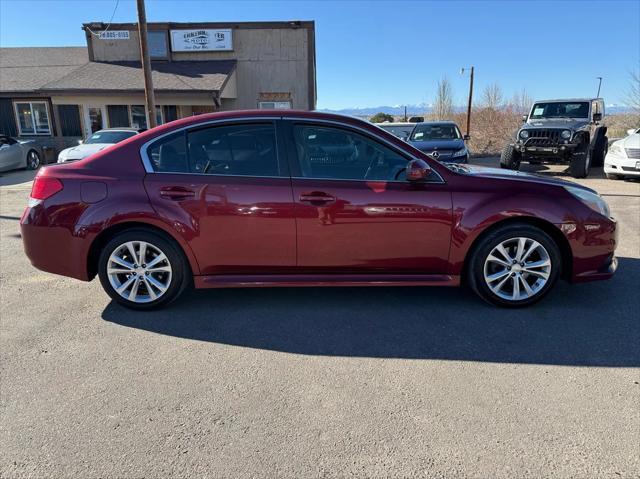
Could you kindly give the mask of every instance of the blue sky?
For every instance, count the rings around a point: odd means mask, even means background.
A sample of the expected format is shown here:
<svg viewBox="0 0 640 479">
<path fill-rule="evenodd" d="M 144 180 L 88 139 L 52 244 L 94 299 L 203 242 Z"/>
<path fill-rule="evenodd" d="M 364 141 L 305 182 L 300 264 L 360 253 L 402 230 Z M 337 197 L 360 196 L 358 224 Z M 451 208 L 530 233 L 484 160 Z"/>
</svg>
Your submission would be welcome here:
<svg viewBox="0 0 640 479">
<path fill-rule="evenodd" d="M 498 82 L 507 97 L 524 87 L 535 98 L 588 96 L 596 94 L 598 76 L 604 76 L 602 93 L 607 103 L 623 103 L 630 69 L 640 69 L 640 0 L 616 1 L 416 1 L 226 1 L 146 0 L 148 21 L 207 21 L 316 20 L 318 108 L 339 108 L 425 103 L 433 101 L 437 80 L 445 75 L 452 81 L 457 105 L 466 102 L 467 78 L 458 75 L 460 67 L 474 65 L 476 69 L 476 88 L 479 93 L 487 84 Z M 85 45 L 81 24 L 88 21 L 108 21 L 117 0 L 38 1 L 0 0 L 0 46 L 62 46 Z M 113 22 L 136 22 L 135 0 L 120 0 Z"/>
</svg>

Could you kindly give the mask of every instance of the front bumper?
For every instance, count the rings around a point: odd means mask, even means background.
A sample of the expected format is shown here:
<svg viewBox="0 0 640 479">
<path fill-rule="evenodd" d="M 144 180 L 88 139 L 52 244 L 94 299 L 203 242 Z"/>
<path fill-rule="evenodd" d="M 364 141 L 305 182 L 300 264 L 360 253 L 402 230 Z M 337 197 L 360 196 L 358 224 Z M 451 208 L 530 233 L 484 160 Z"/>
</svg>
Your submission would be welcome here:
<svg viewBox="0 0 640 479">
<path fill-rule="evenodd" d="M 640 177 L 640 159 L 635 159 L 613 154 L 610 152 L 605 156 L 604 169 L 605 173 L 634 177 Z"/>
<path fill-rule="evenodd" d="M 514 149 L 522 154 L 525 158 L 529 157 L 542 158 L 556 158 L 565 157 L 571 155 L 578 145 L 569 143 L 565 144 L 539 145 L 535 145 L 525 142 L 519 141 L 514 144 Z"/>
</svg>

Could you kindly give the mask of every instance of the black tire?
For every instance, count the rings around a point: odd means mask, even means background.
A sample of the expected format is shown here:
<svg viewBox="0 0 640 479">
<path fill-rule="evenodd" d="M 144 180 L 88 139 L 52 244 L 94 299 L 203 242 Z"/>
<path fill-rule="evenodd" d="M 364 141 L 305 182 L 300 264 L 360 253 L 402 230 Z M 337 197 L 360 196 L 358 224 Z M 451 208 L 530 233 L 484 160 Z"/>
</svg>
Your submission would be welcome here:
<svg viewBox="0 0 640 479">
<path fill-rule="evenodd" d="M 160 233 L 142 228 L 135 228 L 118 234 L 109 240 L 102 250 L 99 258 L 98 269 L 98 275 L 103 288 L 112 299 L 125 307 L 136 310 L 148 310 L 163 307 L 176 300 L 191 283 L 192 275 L 187 259 L 179 246 L 171 239 Z M 125 298 L 116 291 L 111 283 L 107 272 L 108 262 L 111 255 L 124 244 L 131 241 L 143 241 L 160 250 L 167 258 L 171 271 L 171 275 L 168 287 L 157 299 L 146 302 L 135 302 Z M 123 274 L 121 280 L 129 279 L 131 275 Z M 146 288 L 146 286 L 139 286 L 139 288 Z M 141 273 L 139 277 L 144 279 Z M 141 279 L 140 285 L 144 284 Z"/>
<path fill-rule="evenodd" d="M 542 299 L 553 287 L 560 275 L 561 269 L 561 255 L 558 247 L 551 237 L 539 228 L 523 223 L 515 223 L 499 227 L 483 236 L 475 246 L 467 263 L 466 277 L 472 290 L 488 303 L 504 307 L 514 308 L 528 306 Z M 537 241 L 546 251 L 551 264 L 551 268 L 546 281 L 532 296 L 516 300 L 506 299 L 498 295 L 490 288 L 485 279 L 485 262 L 495 247 L 504 242 L 515 238 L 524 238 Z M 520 278 L 511 279 L 516 273 L 507 273 L 505 286 L 514 289 L 513 282 Z M 530 281 L 537 281 L 537 276 L 531 275 L 524 276 L 522 272 L 524 282 L 528 277 Z"/>
<path fill-rule="evenodd" d="M 570 176 L 577 178 L 585 178 L 588 176 L 591 165 L 591 160 L 592 152 L 588 142 L 584 142 L 575 149 L 570 159 L 569 172 Z"/>
<path fill-rule="evenodd" d="M 507 144 L 503 149 L 500 160 L 500 167 L 504 169 L 518 170 L 520 166 L 521 160 L 521 153 L 515 150 L 514 146 L 511 144 Z"/>
<path fill-rule="evenodd" d="M 602 135 L 597 139 L 595 144 L 593 150 L 591 161 L 591 167 L 603 167 L 606 154 L 608 150 L 608 136 Z"/>
<path fill-rule="evenodd" d="M 41 165 L 41 161 L 40 156 L 37 151 L 32 149 L 27 153 L 26 162 L 26 168 L 30 170 L 36 170 Z"/>
</svg>

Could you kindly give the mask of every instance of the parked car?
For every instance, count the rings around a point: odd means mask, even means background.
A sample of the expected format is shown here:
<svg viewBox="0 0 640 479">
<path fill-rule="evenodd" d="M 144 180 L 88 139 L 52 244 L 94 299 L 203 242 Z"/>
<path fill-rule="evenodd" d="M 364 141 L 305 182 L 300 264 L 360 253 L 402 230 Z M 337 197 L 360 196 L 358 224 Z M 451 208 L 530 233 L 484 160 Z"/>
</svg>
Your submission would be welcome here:
<svg viewBox="0 0 640 479">
<path fill-rule="evenodd" d="M 182 119 L 150 130 L 77 162 L 44 167 L 37 175 L 20 225 L 25 251 L 35 268 L 87 281 L 98 275 L 105 290 L 115 301 L 134 309 L 160 307 L 176 299 L 192 283 L 197 288 L 277 286 L 443 285 L 457 286 L 464 282 L 486 301 L 503 306 L 526 306 L 542 298 L 559 278 L 580 282 L 611 278 L 616 268 L 617 227 L 604 200 L 592 189 L 557 179 L 497 169 L 440 163 L 409 144 L 360 119 L 314 112 L 256 110 L 223 112 Z"/>
<path fill-rule="evenodd" d="M 63 150 L 59 153 L 57 162 L 61 163 L 80 160 L 87 157 L 112 145 L 145 131 L 145 129 L 131 128 L 110 128 L 97 131 L 89 136 L 86 140 L 79 142 L 78 146 L 67 148 Z"/>
<path fill-rule="evenodd" d="M 0 172 L 3 172 L 19 168 L 36 169 L 40 166 L 42 156 L 40 147 L 33 140 L 18 140 L 9 136 L 0 134 Z"/>
<path fill-rule="evenodd" d="M 604 169 L 607 178 L 612 179 L 623 179 L 627 177 L 640 177 L 640 129 L 631 129 L 627 131 L 628 136 L 612 143 L 605 158 Z"/>
<path fill-rule="evenodd" d="M 449 121 L 430 121 L 430 122 L 417 123 L 408 140 L 411 145 L 424 152 L 439 161 L 445 162 L 468 163 L 469 157 L 469 152 L 465 144 L 465 139 L 461 133 L 456 123 Z"/>
<path fill-rule="evenodd" d="M 401 139 L 406 141 L 410 136 L 412 132 L 416 125 L 415 123 L 405 122 L 385 122 L 383 123 L 377 123 L 376 125 L 386 131 Z"/>
<path fill-rule="evenodd" d="M 607 149 L 608 141 L 606 134 L 608 128 L 601 123 L 604 117 L 604 102 L 602 98 L 536 101 L 528 116 L 523 117 L 524 124 L 517 132 L 514 140 L 507 144 L 502 151 L 500 164 L 502 168 L 518 170 L 522 162 L 539 163 L 567 163 L 569 167 L 569 174 L 576 178 L 588 177 L 590 167 L 602 167 Z"/>
</svg>

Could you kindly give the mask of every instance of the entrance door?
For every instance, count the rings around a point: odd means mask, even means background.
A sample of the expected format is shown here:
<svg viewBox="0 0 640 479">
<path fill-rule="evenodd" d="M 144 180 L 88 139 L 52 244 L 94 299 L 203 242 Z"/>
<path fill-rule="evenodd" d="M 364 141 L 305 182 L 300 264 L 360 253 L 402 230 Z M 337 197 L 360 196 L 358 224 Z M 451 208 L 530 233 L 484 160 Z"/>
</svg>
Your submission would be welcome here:
<svg viewBox="0 0 640 479">
<path fill-rule="evenodd" d="M 296 233 L 290 180 L 286 162 L 279 160 L 274 122 L 260 122 L 255 123 L 211 125 L 178 132 L 160 139 L 149 146 L 146 152 L 147 158 L 154 171 L 146 175 L 144 183 L 154 208 L 161 217 L 168 218 L 189 242 L 204 275 L 234 274 L 274 274 L 294 270 L 296 260 Z"/>
<path fill-rule="evenodd" d="M 298 162 L 291 162 L 292 182 L 297 224 L 298 267 L 309 272 L 446 274 L 452 224 L 452 199 L 447 186 L 434 171 L 432 181 L 419 184 L 411 183 L 404 179 L 404 171 L 408 158 L 371 137 L 340 127 L 308 122 L 293 122 L 288 135 L 290 142 L 289 153 Z"/>
<path fill-rule="evenodd" d="M 103 106 L 95 106 L 85 105 L 84 112 L 85 110 L 85 125 L 87 132 L 87 136 L 93 133 L 106 127 L 105 122 L 106 117 L 106 113 Z"/>
</svg>

